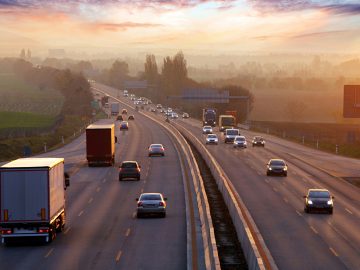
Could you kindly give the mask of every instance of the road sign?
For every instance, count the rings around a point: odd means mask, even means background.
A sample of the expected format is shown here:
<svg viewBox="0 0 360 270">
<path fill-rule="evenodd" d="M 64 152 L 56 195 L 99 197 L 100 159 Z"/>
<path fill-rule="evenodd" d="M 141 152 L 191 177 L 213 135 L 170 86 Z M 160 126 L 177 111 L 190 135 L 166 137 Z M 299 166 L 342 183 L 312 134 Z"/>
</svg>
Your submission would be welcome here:
<svg viewBox="0 0 360 270">
<path fill-rule="evenodd" d="M 343 117 L 346 118 L 360 118 L 360 85 L 344 85 L 344 89 L 343 110 Z"/>
</svg>

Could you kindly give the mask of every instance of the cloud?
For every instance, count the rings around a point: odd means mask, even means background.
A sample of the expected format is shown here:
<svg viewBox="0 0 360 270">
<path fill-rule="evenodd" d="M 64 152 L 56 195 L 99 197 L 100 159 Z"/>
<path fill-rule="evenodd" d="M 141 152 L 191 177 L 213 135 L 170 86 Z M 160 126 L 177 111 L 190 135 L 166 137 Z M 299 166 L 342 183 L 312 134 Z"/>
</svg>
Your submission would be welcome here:
<svg viewBox="0 0 360 270">
<path fill-rule="evenodd" d="M 99 22 L 91 25 L 90 27 L 99 30 L 104 30 L 116 32 L 117 31 L 124 31 L 130 28 L 147 28 L 163 26 L 161 24 L 141 23 L 130 22 L 118 23 L 105 23 Z"/>
<path fill-rule="evenodd" d="M 308 10 L 313 9 L 326 11 L 334 14 L 341 15 L 355 15 L 360 14 L 360 3 L 357 1 L 345 1 L 341 3 L 337 0 L 327 0 L 321 2 L 312 0 L 248 0 L 248 3 L 256 10 L 262 13 L 283 12 L 287 12 Z"/>
</svg>

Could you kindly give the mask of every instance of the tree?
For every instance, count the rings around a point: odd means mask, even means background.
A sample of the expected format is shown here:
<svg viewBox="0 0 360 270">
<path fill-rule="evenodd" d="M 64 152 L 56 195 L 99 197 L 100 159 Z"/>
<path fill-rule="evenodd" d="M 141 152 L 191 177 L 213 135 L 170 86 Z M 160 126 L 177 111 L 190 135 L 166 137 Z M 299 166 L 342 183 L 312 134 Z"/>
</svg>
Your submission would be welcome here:
<svg viewBox="0 0 360 270">
<path fill-rule="evenodd" d="M 31 59 L 32 55 L 30 49 L 28 49 L 27 52 L 27 57 L 26 57 L 29 61 Z"/>
<path fill-rule="evenodd" d="M 128 77 L 129 69 L 128 64 L 124 61 L 116 60 L 113 64 L 109 71 L 109 83 L 113 86 L 120 88 L 123 88 L 123 84 L 125 79 Z"/>
<path fill-rule="evenodd" d="M 148 82 L 149 83 L 153 84 L 157 82 L 158 76 L 158 69 L 156 61 L 155 56 L 151 54 L 146 56 L 146 61 L 144 65 L 145 67 L 145 77 Z"/>
<path fill-rule="evenodd" d="M 25 49 L 22 49 L 20 53 L 20 58 L 25 59 Z"/>
</svg>

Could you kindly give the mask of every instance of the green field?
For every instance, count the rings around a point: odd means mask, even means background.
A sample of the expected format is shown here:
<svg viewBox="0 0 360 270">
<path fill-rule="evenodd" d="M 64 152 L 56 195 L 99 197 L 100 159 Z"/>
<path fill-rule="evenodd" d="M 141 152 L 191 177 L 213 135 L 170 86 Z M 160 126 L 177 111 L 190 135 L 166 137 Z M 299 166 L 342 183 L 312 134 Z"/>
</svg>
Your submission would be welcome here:
<svg viewBox="0 0 360 270">
<path fill-rule="evenodd" d="M 55 115 L 49 115 L 39 114 L 24 112 L 10 112 L 6 111 L 6 112 L 2 111 L 4 112 L 0 112 L 0 130 L 2 129 L 13 128 L 39 128 L 51 126 L 54 122 Z"/>
<path fill-rule="evenodd" d="M 59 92 L 52 89 L 44 88 L 35 85 L 31 85 L 15 74 L 7 73 L 0 73 L 0 111 L 25 112 L 48 115 L 57 115 L 60 113 L 64 99 L 62 95 Z"/>
</svg>

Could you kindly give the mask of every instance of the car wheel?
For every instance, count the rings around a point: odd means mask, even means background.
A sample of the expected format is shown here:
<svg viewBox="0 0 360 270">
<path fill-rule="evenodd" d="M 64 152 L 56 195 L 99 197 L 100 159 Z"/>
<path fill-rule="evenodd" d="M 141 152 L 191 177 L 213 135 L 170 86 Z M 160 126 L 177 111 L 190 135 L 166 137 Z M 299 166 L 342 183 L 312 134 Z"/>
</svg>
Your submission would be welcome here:
<svg viewBox="0 0 360 270">
<path fill-rule="evenodd" d="M 284 177 L 287 177 L 287 173 L 284 173 Z"/>
<path fill-rule="evenodd" d="M 162 213 L 161 216 L 161 218 L 165 218 L 166 217 L 166 213 Z"/>
<path fill-rule="evenodd" d="M 141 176 L 137 177 L 137 181 L 140 181 L 140 177 Z"/>
<path fill-rule="evenodd" d="M 309 213 L 309 209 L 306 207 L 305 206 L 304 211 L 305 213 Z"/>
<path fill-rule="evenodd" d="M 162 154 L 163 158 L 165 155 L 166 154 Z"/>
<path fill-rule="evenodd" d="M 137 214 L 137 218 L 142 218 L 144 216 L 142 214 L 138 213 Z"/>
<path fill-rule="evenodd" d="M 268 172 L 265 174 L 268 176 L 270 176 L 270 173 Z"/>
<path fill-rule="evenodd" d="M 122 177 L 119 177 L 119 181 L 122 181 L 123 180 Z"/>
<path fill-rule="evenodd" d="M 328 213 L 331 215 L 333 214 L 333 209 L 330 209 Z"/>
</svg>

